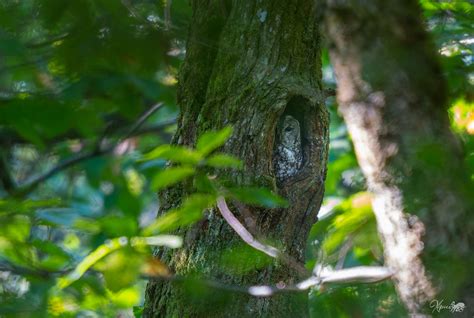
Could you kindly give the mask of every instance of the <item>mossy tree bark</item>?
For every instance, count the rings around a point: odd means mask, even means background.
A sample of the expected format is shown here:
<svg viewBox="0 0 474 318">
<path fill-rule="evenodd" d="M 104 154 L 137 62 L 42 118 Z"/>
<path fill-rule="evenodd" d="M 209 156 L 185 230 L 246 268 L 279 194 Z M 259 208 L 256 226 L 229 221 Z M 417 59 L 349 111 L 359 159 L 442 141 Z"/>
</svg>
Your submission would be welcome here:
<svg viewBox="0 0 474 318">
<path fill-rule="evenodd" d="M 325 108 L 321 82 L 320 39 L 313 0 L 285 1 L 245 1 L 193 0 L 193 14 L 187 46 L 186 58 L 180 72 L 178 98 L 181 114 L 174 143 L 193 146 L 201 133 L 228 125 L 234 126 L 234 134 L 222 149 L 244 161 L 245 170 L 227 175 L 238 185 L 251 184 L 270 188 L 289 200 L 289 207 L 276 209 L 248 208 L 262 236 L 299 261 L 304 259 L 305 244 L 310 227 L 314 224 L 323 197 L 328 149 L 328 114 Z M 205 219 L 182 233 L 185 237 L 185 247 L 178 252 L 160 251 L 158 256 L 180 275 L 198 274 L 231 285 L 265 284 L 283 282 L 288 284 L 296 281 L 298 277 L 294 270 L 272 260 L 270 265 L 258 269 L 232 272 L 221 266 L 222 253 L 238 247 L 243 243 L 217 212 L 212 210 L 207 212 Z M 223 305 L 220 301 L 228 296 L 221 291 L 206 291 L 206 296 L 196 301 L 183 285 L 162 281 L 153 281 L 148 284 L 144 317 L 236 317 L 306 317 L 308 313 L 305 294 L 282 294 L 267 298 L 257 298 L 241 294 L 231 295 L 231 301 Z M 296 174 L 283 180 L 277 180 L 274 169 L 277 125 L 288 115 L 296 119 L 300 128 L 303 160 Z M 176 187 L 161 194 L 162 212 L 177 204 L 186 193 L 185 187 Z M 237 216 L 245 224 L 242 216 L 234 209 Z"/>
<path fill-rule="evenodd" d="M 445 84 L 435 51 L 424 28 L 418 3 L 413 0 L 402 0 L 340 1 L 326 0 L 325 23 L 330 55 L 338 81 L 338 94 L 339 110 L 344 118 L 352 138 L 359 163 L 367 179 L 369 189 L 376 195 L 373 205 L 385 251 L 385 261 L 395 272 L 395 282 L 399 295 L 411 313 L 422 313 L 425 304 L 435 298 L 445 299 L 445 303 L 463 301 L 472 309 L 472 272 L 472 236 L 473 224 L 469 217 L 473 207 L 468 193 L 472 187 L 467 179 L 460 144 L 450 131 Z M 453 264 L 463 264 L 454 268 Z"/>
</svg>

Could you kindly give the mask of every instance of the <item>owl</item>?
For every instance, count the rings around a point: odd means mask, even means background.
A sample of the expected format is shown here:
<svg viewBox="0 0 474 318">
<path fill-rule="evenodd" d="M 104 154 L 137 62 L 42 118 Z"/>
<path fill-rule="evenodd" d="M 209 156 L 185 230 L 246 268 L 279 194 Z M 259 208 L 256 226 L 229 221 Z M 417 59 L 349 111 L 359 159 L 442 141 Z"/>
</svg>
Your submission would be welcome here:
<svg viewBox="0 0 474 318">
<path fill-rule="evenodd" d="M 303 159 L 301 139 L 300 123 L 294 118 L 292 116 L 286 115 L 277 129 L 276 142 L 276 147 L 274 155 L 274 167 L 277 180 L 280 182 L 296 174 L 301 167 Z"/>
</svg>

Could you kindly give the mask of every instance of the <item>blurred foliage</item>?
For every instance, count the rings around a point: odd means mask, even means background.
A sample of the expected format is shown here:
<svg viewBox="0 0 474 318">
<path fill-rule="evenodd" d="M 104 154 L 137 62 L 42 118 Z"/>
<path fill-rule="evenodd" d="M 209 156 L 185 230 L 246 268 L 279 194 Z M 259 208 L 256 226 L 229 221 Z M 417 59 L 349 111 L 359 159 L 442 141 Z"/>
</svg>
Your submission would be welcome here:
<svg viewBox="0 0 474 318">
<path fill-rule="evenodd" d="M 324 203 L 319 215 L 319 221 L 314 225 L 310 234 L 307 267 L 312 269 L 317 261 L 335 268 L 341 268 L 362 265 L 383 265 L 383 251 L 377 233 L 375 220 L 371 208 L 371 195 L 365 192 L 365 181 L 358 165 L 346 127 L 337 111 L 337 105 L 334 98 L 328 98 L 326 103 L 331 114 L 330 137 L 330 151 Z M 449 110 L 453 129 L 463 142 L 468 170 L 466 174 L 474 178 L 474 41 L 473 33 L 474 7 L 469 1 L 447 1 L 421 0 L 420 2 L 427 23 L 427 27 L 440 53 L 440 59 L 448 86 Z M 321 290 L 315 290 L 310 293 L 311 312 L 314 317 L 400 317 L 406 315 L 390 281 L 373 285 L 331 286 Z M 323 54 L 323 79 L 327 87 L 336 88 L 335 77 L 329 59 L 327 50 Z M 443 156 L 429 154 L 433 149 L 425 147 L 420 155 L 424 167 L 429 168 L 430 164 L 443 170 L 443 164 L 426 162 L 430 157 L 442 162 Z"/>
<path fill-rule="evenodd" d="M 0 4 L 0 182 L 0 316 L 11 317 L 72 316 L 85 317 L 140 316 L 145 281 L 142 276 L 169 275 L 166 265 L 152 257 L 152 246 L 180 247 L 181 238 L 168 235 L 174 229 L 192 224 L 201 218 L 204 210 L 214 205 L 219 194 L 248 204 L 268 207 L 285 206 L 287 202 L 266 189 L 236 186 L 214 177 L 217 170 L 242 169 L 241 160 L 216 151 L 233 132 L 229 127 L 200 136 L 195 149 L 169 145 L 179 110 L 175 100 L 177 71 L 185 53 L 184 45 L 191 12 L 187 1 L 174 1 L 168 9 L 166 1 L 138 0 L 2 0 Z M 327 98 L 327 106 L 332 115 L 329 172 L 326 182 L 326 196 L 319 221 L 311 230 L 307 267 L 312 268 L 317 262 L 337 268 L 364 265 L 382 265 L 382 253 L 371 208 L 371 195 L 365 192 L 365 181 L 357 163 L 347 130 L 338 113 L 334 98 Z M 453 127 L 464 141 L 470 173 L 474 178 L 473 35 L 474 9 L 467 1 L 441 1 L 421 0 L 429 29 L 439 49 L 444 72 L 449 85 L 450 111 Z M 399 316 L 403 313 L 390 281 L 376 285 L 336 286 L 310 291 L 311 311 L 315 316 L 331 317 L 374 316 Z M 252 270 L 266 266 L 269 260 L 245 245 L 223 252 L 220 262 L 230 272 Z M 158 206 L 156 191 L 184 181 L 195 189 L 180 205 L 155 219 Z M 323 53 L 323 71 L 326 87 L 336 87 L 327 52 Z M 196 294 L 217 296 L 190 279 L 184 283 Z M 147 117 L 147 112 L 160 102 L 165 105 Z M 55 169 L 73 160 L 77 160 L 63 169 Z"/>
</svg>

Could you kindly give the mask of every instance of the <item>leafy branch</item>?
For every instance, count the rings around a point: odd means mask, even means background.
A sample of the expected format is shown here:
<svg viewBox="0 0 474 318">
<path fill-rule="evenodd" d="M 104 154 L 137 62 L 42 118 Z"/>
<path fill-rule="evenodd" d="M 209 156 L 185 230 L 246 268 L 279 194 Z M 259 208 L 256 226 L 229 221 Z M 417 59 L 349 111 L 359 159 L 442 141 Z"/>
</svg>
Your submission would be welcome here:
<svg viewBox="0 0 474 318">
<path fill-rule="evenodd" d="M 327 267 L 316 266 L 313 270 L 312 276 L 296 284 L 284 288 L 267 286 L 255 286 L 248 288 L 248 293 L 257 296 L 269 296 L 284 289 L 288 291 L 299 291 L 304 290 L 327 283 L 345 283 L 352 282 L 367 283 L 378 282 L 382 280 L 389 279 L 393 274 L 391 270 L 385 267 L 373 266 L 363 266 L 337 270 L 333 270 Z M 239 221 L 233 214 L 228 207 L 224 198 L 222 196 L 218 198 L 217 206 L 223 217 L 239 236 L 242 240 L 252 247 L 275 259 L 279 259 L 300 273 L 307 273 L 307 271 L 303 266 L 290 256 L 285 254 L 276 248 L 262 243 L 253 237 L 250 233 Z"/>
<path fill-rule="evenodd" d="M 105 155 L 111 152 L 122 143 L 129 138 L 136 135 L 141 127 L 151 115 L 163 107 L 164 103 L 159 103 L 154 105 L 141 116 L 137 120 L 122 138 L 118 139 L 113 145 L 107 145 L 102 141 L 106 138 L 101 138 L 94 149 L 86 152 L 81 153 L 66 159 L 44 173 L 31 179 L 24 184 L 17 187 L 11 187 L 9 192 L 15 197 L 22 197 L 34 190 L 37 186 L 58 173 L 70 167 L 93 158 Z M 159 127 L 164 128 L 164 125 Z M 5 188 L 7 188 L 4 183 Z"/>
</svg>

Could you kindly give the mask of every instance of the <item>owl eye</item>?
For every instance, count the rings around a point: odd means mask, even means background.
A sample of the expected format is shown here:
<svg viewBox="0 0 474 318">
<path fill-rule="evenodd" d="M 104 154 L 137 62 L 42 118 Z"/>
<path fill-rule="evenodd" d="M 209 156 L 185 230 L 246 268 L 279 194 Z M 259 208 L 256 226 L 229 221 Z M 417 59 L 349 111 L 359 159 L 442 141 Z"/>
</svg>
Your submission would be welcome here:
<svg viewBox="0 0 474 318">
<path fill-rule="evenodd" d="M 287 127 L 287 129 L 286 127 L 284 131 L 288 132 L 294 129 L 291 127 Z"/>
</svg>

